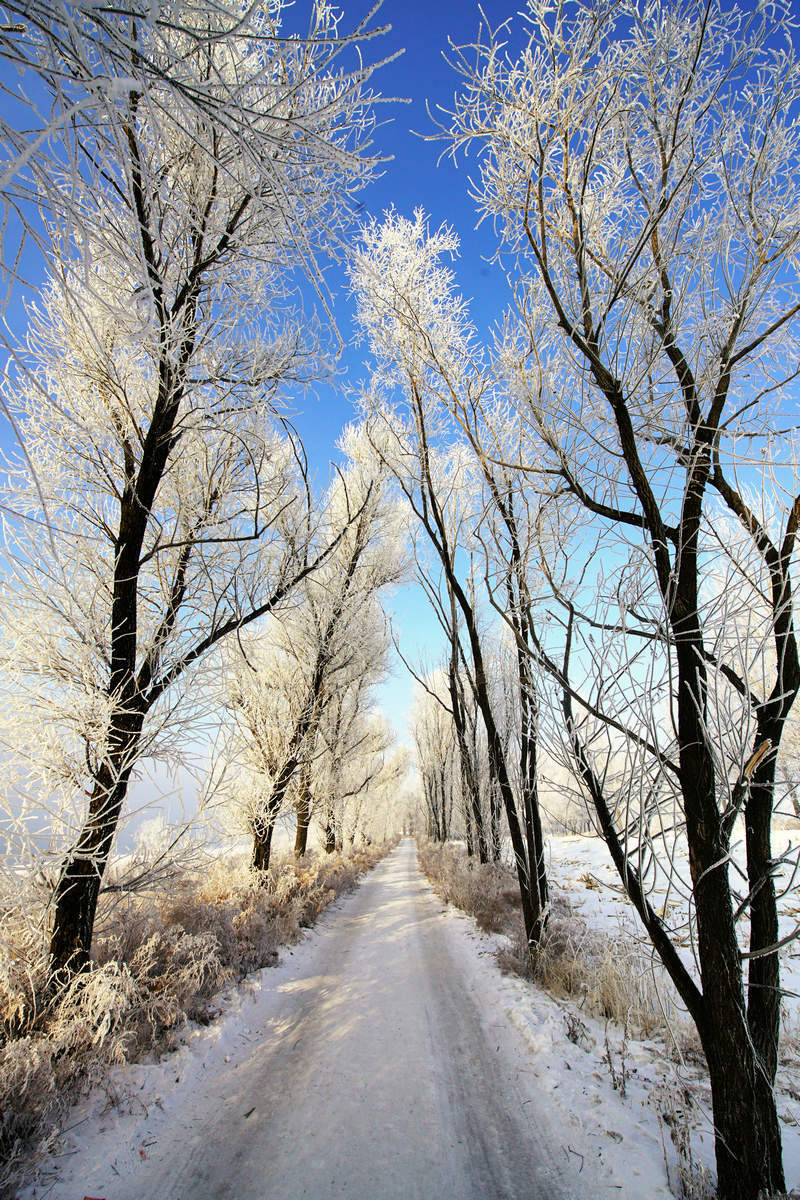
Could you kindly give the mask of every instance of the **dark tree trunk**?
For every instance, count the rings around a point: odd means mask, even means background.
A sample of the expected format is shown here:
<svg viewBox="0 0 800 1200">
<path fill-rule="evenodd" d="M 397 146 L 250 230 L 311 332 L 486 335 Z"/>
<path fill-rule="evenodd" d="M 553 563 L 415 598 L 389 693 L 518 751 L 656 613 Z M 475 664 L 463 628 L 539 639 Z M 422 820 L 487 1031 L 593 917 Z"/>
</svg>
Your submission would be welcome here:
<svg viewBox="0 0 800 1200">
<path fill-rule="evenodd" d="M 686 771 L 682 783 L 689 835 L 705 1018 L 699 1027 L 711 1083 L 719 1196 L 724 1200 L 755 1200 L 763 1192 L 785 1191 L 780 1131 L 773 1087 L 774 1078 L 759 1050 L 746 1010 L 743 979 L 726 862 L 729 844 L 713 836 L 713 825 L 703 827 L 709 783 L 713 786 L 713 764 L 704 744 L 687 747 Z"/>
<path fill-rule="evenodd" d="M 297 804 L 297 826 L 294 850 L 295 858 L 302 858 L 306 853 L 311 811 L 308 770 L 303 773 Z"/>
<path fill-rule="evenodd" d="M 66 858 L 54 893 L 52 905 L 53 918 L 49 950 L 49 987 L 55 991 L 66 983 L 74 973 L 86 970 L 90 962 L 92 938 L 99 893 L 128 786 L 132 761 L 135 754 L 141 727 L 141 718 L 126 714 L 111 733 L 115 751 L 112 759 L 102 766 L 96 777 L 86 820 L 75 848 Z"/>
<path fill-rule="evenodd" d="M 489 788 L 489 804 L 492 862 L 500 861 L 502 851 L 501 830 L 501 809 L 496 782 L 492 778 Z"/>
<path fill-rule="evenodd" d="M 257 822 L 254 827 L 254 833 L 252 864 L 253 871 L 260 872 L 264 878 L 269 869 L 271 856 L 271 846 L 275 824 L 275 818 L 265 817 Z"/>
<path fill-rule="evenodd" d="M 731 830 L 726 827 L 716 792 L 715 766 L 707 735 L 707 677 L 699 622 L 696 550 L 700 500 L 691 490 L 684 511 L 688 535 L 681 549 L 671 613 L 677 675 L 679 768 L 697 923 L 698 956 L 703 993 L 704 1019 L 699 1026 L 711 1082 L 719 1195 L 724 1200 L 755 1200 L 761 1191 L 785 1191 L 781 1141 L 774 1091 L 773 1045 L 776 1065 L 779 1024 L 779 984 L 777 955 L 765 956 L 773 962 L 761 971 L 775 984 L 775 994 L 758 1001 L 754 1014 L 763 1025 L 755 1026 L 748 1021 L 743 974 L 727 865 Z M 777 932 L 777 917 L 768 861 L 772 794 L 769 788 L 768 813 L 763 812 L 766 787 L 749 800 L 748 866 L 752 870 L 763 865 L 767 870 L 758 876 L 759 891 L 766 892 L 766 903 L 756 916 L 768 938 Z M 694 525 L 685 516 L 695 510 Z"/>
<path fill-rule="evenodd" d="M 429 775 L 424 777 L 423 782 L 427 811 L 427 832 L 429 837 L 438 842 L 442 841 L 438 815 L 438 807 L 435 788 L 435 782 Z"/>
<path fill-rule="evenodd" d="M 784 1193 L 781 1136 L 772 1082 L 751 1035 L 740 981 L 731 978 L 730 957 L 739 948 L 726 939 L 728 885 L 702 882 L 698 890 L 703 895 L 704 921 L 698 920 L 698 939 L 702 954 L 701 971 L 707 1020 L 700 1031 L 711 1082 L 719 1197 L 723 1200 L 755 1200 L 763 1194 Z"/>
<path fill-rule="evenodd" d="M 465 827 L 465 836 L 467 853 L 468 857 L 474 857 L 474 845 L 473 830 L 469 804 L 464 801 L 463 808 Z"/>
<path fill-rule="evenodd" d="M 444 525 L 432 487 L 428 478 L 429 497 L 436 524 L 436 528 L 418 512 L 438 552 L 449 588 L 451 588 L 464 619 L 474 669 L 472 683 L 476 703 L 482 718 L 487 737 L 490 776 L 496 784 L 506 816 L 514 855 L 527 942 L 532 956 L 541 937 L 546 913 L 540 903 L 537 889 L 531 887 L 532 878 L 521 824 L 501 738 L 494 718 L 479 633 L 474 609 L 456 575 L 446 540 Z"/>
<path fill-rule="evenodd" d="M 439 781 L 439 791 L 441 802 L 441 814 L 440 818 L 441 838 L 443 842 L 447 841 L 449 834 L 448 823 L 447 800 L 448 793 L 446 773 L 446 768 L 444 765 L 440 768 Z"/>
<path fill-rule="evenodd" d="M 750 944 L 753 949 L 775 946 L 779 939 L 778 915 L 772 862 L 771 829 L 774 789 L 775 752 L 770 752 L 769 760 L 756 770 L 745 809 L 745 828 L 748 881 L 751 892 L 750 915 Z M 773 1083 L 777 1071 L 781 1008 L 780 971 L 778 951 L 760 954 L 748 961 L 748 1022 L 756 1049 L 761 1058 L 769 1080 Z"/>
<path fill-rule="evenodd" d="M 295 858 L 303 858 L 307 852 L 307 846 L 309 826 L 309 813 L 307 809 L 303 811 L 298 811 L 297 820 L 297 825 L 294 852 Z"/>
<path fill-rule="evenodd" d="M 468 740 L 467 718 L 464 691 L 459 674 L 460 645 L 456 599 L 452 586 L 448 582 L 448 592 L 450 604 L 450 623 L 449 632 L 451 651 L 448 666 L 448 686 L 451 703 L 451 711 L 459 757 L 463 803 L 468 832 L 468 852 L 473 853 L 472 833 L 474 828 L 480 864 L 488 863 L 488 849 L 475 767 Z"/>
<path fill-rule="evenodd" d="M 518 665 L 521 714 L 520 773 L 522 793 L 522 810 L 531 879 L 530 886 L 536 897 L 536 905 L 541 915 L 542 931 L 546 923 L 549 907 L 549 892 L 546 868 L 544 840 L 538 794 L 537 758 L 538 746 L 538 717 L 536 695 L 528 655 L 518 643 Z"/>
<path fill-rule="evenodd" d="M 490 776 L 496 785 L 503 804 L 513 849 L 526 937 L 531 957 L 540 942 L 546 920 L 546 909 L 542 904 L 532 871 L 502 742 L 494 717 L 474 610 L 452 574 L 452 584 L 464 617 L 474 666 L 473 685 L 476 703 L 481 713 L 487 737 Z"/>
<path fill-rule="evenodd" d="M 330 817 L 326 823 L 324 832 L 325 836 L 325 840 L 324 847 L 327 854 L 335 853 L 336 847 L 336 833 L 334 823 Z"/>
<path fill-rule="evenodd" d="M 695 891 L 702 992 L 698 988 L 678 954 L 660 917 L 652 910 L 636 867 L 630 863 L 617 833 L 598 777 L 594 774 L 576 732 L 569 695 L 565 689 L 564 706 L 566 721 L 578 765 L 596 808 L 601 829 L 621 879 L 698 1030 L 707 1062 L 711 1084 L 720 1200 L 757 1200 L 762 1190 L 783 1192 L 780 1134 L 772 1087 L 750 1036 L 743 995 L 739 957 L 724 855 L 718 855 L 704 875 L 700 865 L 710 849 L 706 845 L 691 867 L 700 875 Z M 693 807 L 701 800 L 703 774 L 698 774 L 696 790 L 686 798 Z"/>
</svg>

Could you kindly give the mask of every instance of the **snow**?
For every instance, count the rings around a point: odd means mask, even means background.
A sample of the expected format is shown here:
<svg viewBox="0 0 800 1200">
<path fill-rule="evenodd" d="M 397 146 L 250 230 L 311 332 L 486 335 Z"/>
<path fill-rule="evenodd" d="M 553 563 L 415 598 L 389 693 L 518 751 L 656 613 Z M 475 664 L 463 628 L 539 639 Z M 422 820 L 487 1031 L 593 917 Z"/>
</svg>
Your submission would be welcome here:
<svg viewBox="0 0 800 1200">
<path fill-rule="evenodd" d="M 653 961 L 650 948 L 633 908 L 621 890 L 620 881 L 604 842 L 598 837 L 570 835 L 548 838 L 548 863 L 550 879 L 592 929 L 604 936 L 621 937 L 639 945 L 643 965 Z M 791 942 L 781 950 L 782 985 L 786 993 L 783 1018 L 784 1038 L 777 1080 L 778 1110 L 782 1125 L 784 1165 L 788 1189 L 800 1188 L 800 1065 L 797 1050 L 800 1033 L 800 942 Z M 629 1085 L 628 1092 L 647 1104 L 647 1093 L 655 1099 L 664 1085 L 674 1098 L 688 1089 L 696 1105 L 692 1148 L 700 1167 L 713 1173 L 714 1159 L 710 1096 L 702 1063 L 675 1061 L 659 1042 L 628 1043 L 645 1089 Z M 678 846 L 671 880 L 661 869 L 656 872 L 651 900 L 658 909 L 664 902 L 670 906 L 670 918 L 677 925 L 687 920 L 687 931 L 681 951 L 685 964 L 697 975 L 688 929 L 688 865 L 685 848 Z M 800 915 L 797 893 L 789 892 L 779 900 L 781 938 L 792 932 Z M 773 830 L 773 853 L 776 858 L 797 848 L 800 829 Z M 743 831 L 737 828 L 738 840 L 734 836 L 734 860 L 744 867 Z M 775 877 L 778 891 L 790 883 L 792 867 L 785 863 Z M 659 972 L 659 990 L 681 1007 L 668 981 Z M 691 1028 L 687 1016 L 683 1028 Z M 595 1041 L 599 1031 L 594 1022 Z"/>
<path fill-rule="evenodd" d="M 619 1098 L 599 1057 L 565 1040 L 563 1007 L 499 972 L 494 961 L 495 939 L 479 934 L 470 918 L 443 908 L 417 870 L 412 842 L 405 842 L 351 895 L 335 904 L 298 947 L 222 999 L 223 1016 L 207 1029 L 188 1029 L 182 1049 L 159 1062 L 120 1068 L 72 1114 L 58 1154 L 24 1199 L 186 1197 L 272 1195 L 372 1197 L 444 1195 L 529 1197 L 535 1180 L 548 1200 L 581 1196 L 668 1197 L 660 1137 L 654 1113 L 644 1120 L 636 1102 Z"/>
<path fill-rule="evenodd" d="M 296 1196 L 383 1200 L 393 1197 L 533 1197 L 566 1200 L 576 1197 L 669 1200 L 667 1161 L 674 1182 L 679 1166 L 662 1110 L 680 1135 L 682 1084 L 703 1100 L 702 1070 L 674 1061 L 660 1042 L 625 1040 L 620 1030 L 582 1014 L 578 1005 L 542 994 L 524 980 L 500 973 L 494 955 L 503 939 L 479 933 L 472 919 L 442 904 L 417 870 L 413 843 L 406 841 L 351 894 L 333 905 L 299 945 L 220 999 L 221 1017 L 207 1028 L 187 1027 L 181 1049 L 159 1061 L 119 1068 L 71 1114 L 59 1149 L 19 1200 L 72 1200 L 85 1195 L 108 1200 Z M 631 919 L 598 839 L 567 837 L 550 840 L 551 874 L 594 926 L 618 933 Z M 786 1183 L 800 1183 L 796 1103 L 784 1094 Z M 714 1164 L 709 1119 L 703 1110 L 693 1143 L 700 1171 Z M 600 880 L 601 887 L 586 887 L 584 875 Z"/>
</svg>

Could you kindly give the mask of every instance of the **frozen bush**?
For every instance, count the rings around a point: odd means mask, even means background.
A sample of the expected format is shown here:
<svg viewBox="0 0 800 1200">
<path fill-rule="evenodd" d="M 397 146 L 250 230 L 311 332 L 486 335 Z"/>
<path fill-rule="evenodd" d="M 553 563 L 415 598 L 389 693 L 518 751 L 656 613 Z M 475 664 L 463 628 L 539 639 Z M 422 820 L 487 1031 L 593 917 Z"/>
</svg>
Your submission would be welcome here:
<svg viewBox="0 0 800 1200">
<path fill-rule="evenodd" d="M 430 880 L 436 892 L 445 902 L 453 904 L 474 917 L 480 928 L 486 932 L 499 932 L 510 933 L 515 930 L 520 906 L 516 878 L 508 868 L 499 863 L 481 864 L 469 858 L 460 846 L 420 841 L 418 843 L 418 854 L 421 867 Z"/>
</svg>

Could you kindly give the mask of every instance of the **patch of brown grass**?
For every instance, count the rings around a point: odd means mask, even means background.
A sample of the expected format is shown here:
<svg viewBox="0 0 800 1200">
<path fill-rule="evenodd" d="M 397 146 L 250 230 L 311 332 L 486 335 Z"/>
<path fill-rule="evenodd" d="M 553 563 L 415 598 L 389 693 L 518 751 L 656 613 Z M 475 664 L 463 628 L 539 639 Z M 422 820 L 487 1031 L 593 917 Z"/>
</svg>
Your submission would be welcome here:
<svg viewBox="0 0 800 1200">
<path fill-rule="evenodd" d="M 438 895 L 473 916 L 483 930 L 505 934 L 509 942 L 496 952 L 500 968 L 528 979 L 550 994 L 577 1003 L 582 1012 L 602 1020 L 609 1020 L 643 1038 L 665 1033 L 665 1005 L 673 1017 L 670 989 L 661 971 L 654 968 L 651 957 L 636 940 L 624 935 L 604 936 L 590 929 L 563 894 L 553 893 L 545 933 L 539 945 L 530 953 L 523 926 L 516 878 L 504 864 L 480 865 L 471 861 L 460 846 L 420 842 L 418 849 L 420 864 Z"/>
</svg>

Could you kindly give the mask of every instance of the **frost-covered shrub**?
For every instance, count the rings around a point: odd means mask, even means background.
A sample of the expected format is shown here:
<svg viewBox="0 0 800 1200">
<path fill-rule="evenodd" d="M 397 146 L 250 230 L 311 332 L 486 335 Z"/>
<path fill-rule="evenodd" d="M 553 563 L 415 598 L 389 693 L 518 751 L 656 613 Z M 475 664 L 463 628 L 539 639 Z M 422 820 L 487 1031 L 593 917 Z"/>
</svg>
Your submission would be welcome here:
<svg viewBox="0 0 800 1200">
<path fill-rule="evenodd" d="M 295 942 L 328 904 L 355 884 L 360 874 L 377 862 L 389 847 L 383 846 L 306 859 L 297 864 L 292 857 L 276 858 L 264 886 L 245 865 L 222 858 L 203 871 L 194 867 L 175 875 L 169 897 L 159 889 L 102 893 L 91 970 L 75 978 L 55 1005 L 46 995 L 47 940 L 45 918 L 49 890 L 36 884 L 0 893 L 0 1013 L 3 1019 L 3 1040 L 0 1044 L 0 1196 L 12 1196 L 24 1165 L 29 1166 L 56 1135 L 66 1106 L 112 1065 L 131 1061 L 164 1048 L 187 1019 L 207 1022 L 214 1013 L 213 998 L 227 982 L 276 962 L 278 947 Z"/>
<path fill-rule="evenodd" d="M 47 1036 L 16 1038 L 0 1048 L 0 1196 L 11 1196 L 14 1181 L 22 1161 L 36 1143 L 46 1141 L 46 1132 L 53 1124 L 62 1107 L 54 1066 L 54 1045 Z"/>
<path fill-rule="evenodd" d="M 142 988 L 126 964 L 108 962 L 76 977 L 63 994 L 49 1025 L 50 1036 L 58 1043 L 58 1051 L 61 1056 L 68 1053 L 76 1057 L 85 1051 L 102 1051 L 103 1058 L 109 1062 L 121 1062 L 127 1060 L 126 1047 L 129 1037 L 126 1027 L 126 1018 L 141 1005 Z"/>
<path fill-rule="evenodd" d="M 47 961 L 40 919 L 46 908 L 49 893 L 43 885 L 43 880 L 33 875 L 16 876 L 0 873 L 0 1026 L 6 1034 L 24 1032 L 37 1018 L 46 976 Z"/>
<path fill-rule="evenodd" d="M 453 844 L 441 844 L 419 841 L 418 850 L 420 865 L 441 898 L 473 916 L 480 928 L 486 932 L 514 933 L 516 929 L 519 901 L 516 878 L 506 866 L 500 863 L 481 864 L 469 858 L 461 847 Z"/>
</svg>

